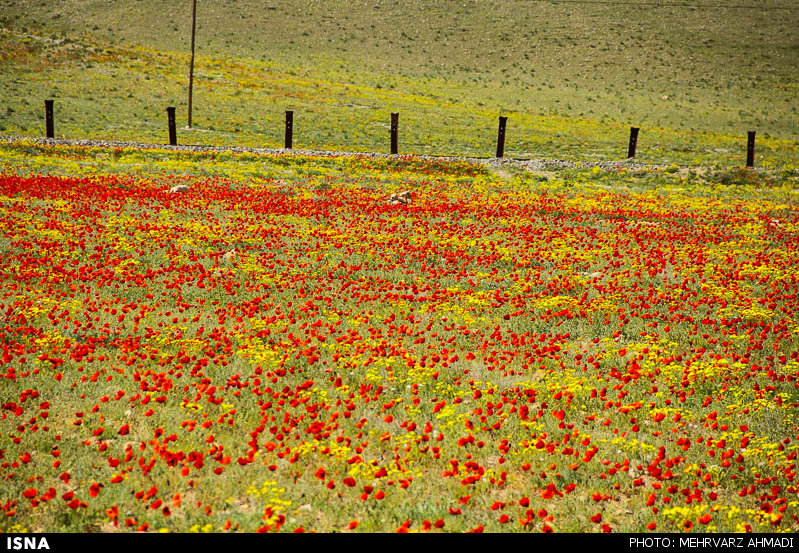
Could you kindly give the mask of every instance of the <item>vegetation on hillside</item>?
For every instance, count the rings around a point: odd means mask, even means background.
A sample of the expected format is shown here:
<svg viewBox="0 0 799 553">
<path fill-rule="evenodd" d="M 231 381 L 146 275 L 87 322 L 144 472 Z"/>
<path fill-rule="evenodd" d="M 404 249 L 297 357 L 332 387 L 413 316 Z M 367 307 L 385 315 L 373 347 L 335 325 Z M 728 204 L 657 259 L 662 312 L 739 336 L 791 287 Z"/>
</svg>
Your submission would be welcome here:
<svg viewBox="0 0 799 553">
<path fill-rule="evenodd" d="M 620 158 L 625 155 L 628 127 L 642 126 L 639 150 L 641 157 L 665 162 L 742 164 L 747 130 L 758 130 L 758 162 L 795 163 L 798 156 L 796 143 L 799 34 L 792 22 L 798 8 L 777 0 L 760 1 L 755 9 L 702 0 L 688 4 L 653 5 L 632 0 L 627 3 L 420 1 L 402 2 L 276 1 L 266 7 L 236 0 L 199 5 L 194 130 L 180 132 L 180 142 L 281 146 L 283 111 L 296 110 L 296 147 L 387 151 L 389 112 L 400 112 L 401 151 L 419 153 L 493 155 L 497 115 L 509 116 L 507 155 L 522 157 L 542 156 Z M 58 136 L 165 140 L 165 106 L 178 105 L 180 121 L 185 121 L 190 19 L 190 1 L 116 3 L 70 0 L 53 5 L 31 1 L 5 2 L 0 19 L 0 64 L 6 77 L 0 89 L 0 134 L 42 135 L 42 99 L 56 97 Z"/>
</svg>

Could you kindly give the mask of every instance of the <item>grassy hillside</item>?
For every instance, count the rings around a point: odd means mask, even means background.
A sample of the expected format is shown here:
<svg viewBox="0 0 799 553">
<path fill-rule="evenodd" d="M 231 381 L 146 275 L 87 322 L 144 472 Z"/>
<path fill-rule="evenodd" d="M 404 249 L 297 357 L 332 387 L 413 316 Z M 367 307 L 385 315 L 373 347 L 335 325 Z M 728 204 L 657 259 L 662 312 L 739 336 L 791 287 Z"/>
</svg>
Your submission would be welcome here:
<svg viewBox="0 0 799 553">
<path fill-rule="evenodd" d="M 181 131 L 180 141 L 194 143 L 280 145 L 284 109 L 296 110 L 295 146 L 386 151 L 389 112 L 401 112 L 401 150 L 406 152 L 492 155 L 498 114 L 509 115 L 507 155 L 620 158 L 625 155 L 628 126 L 641 126 L 641 158 L 661 161 L 742 163 L 746 130 L 758 129 L 758 162 L 794 163 L 799 159 L 796 130 L 799 119 L 795 99 L 799 84 L 799 32 L 794 24 L 799 8 L 786 0 L 745 3 L 720 0 L 655 5 L 651 2 L 447 1 L 272 1 L 268 5 L 234 0 L 199 4 L 198 13 L 194 131 Z M 0 3 L 0 62 L 4 76 L 0 89 L 0 134 L 43 135 L 42 99 L 57 98 L 57 135 L 165 140 L 164 107 L 177 104 L 181 122 L 185 121 L 191 1 L 115 2 L 67 0 L 56 4 L 26 0 Z"/>
</svg>

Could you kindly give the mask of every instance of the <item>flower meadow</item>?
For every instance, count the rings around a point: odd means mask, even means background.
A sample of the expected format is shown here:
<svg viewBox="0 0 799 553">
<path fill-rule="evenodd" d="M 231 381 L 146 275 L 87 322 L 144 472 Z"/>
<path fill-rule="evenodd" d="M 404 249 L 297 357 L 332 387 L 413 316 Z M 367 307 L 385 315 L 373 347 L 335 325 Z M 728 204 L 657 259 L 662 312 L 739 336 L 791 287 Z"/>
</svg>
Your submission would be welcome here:
<svg viewBox="0 0 799 553">
<path fill-rule="evenodd" d="M 483 165 L 406 158 L 249 156 L 42 148 L 23 165 L 6 150 L 0 184 L 0 525 L 3 531 L 382 532 L 795 532 L 799 526 L 797 467 L 799 211 L 794 187 L 761 182 L 718 185 L 669 170 L 578 170 L 560 173 L 495 172 Z M 409 204 L 387 205 L 389 194 L 410 190 Z M 147 165 L 128 163 L 133 155 L 148 157 Z"/>
</svg>

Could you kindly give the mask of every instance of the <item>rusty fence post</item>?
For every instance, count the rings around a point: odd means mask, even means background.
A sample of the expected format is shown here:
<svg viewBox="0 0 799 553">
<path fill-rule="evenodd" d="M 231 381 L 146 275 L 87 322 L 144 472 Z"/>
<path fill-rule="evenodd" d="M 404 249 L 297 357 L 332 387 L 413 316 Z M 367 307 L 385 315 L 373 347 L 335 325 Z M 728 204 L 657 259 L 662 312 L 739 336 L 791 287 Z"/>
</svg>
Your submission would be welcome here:
<svg viewBox="0 0 799 553">
<path fill-rule="evenodd" d="M 48 139 L 54 139 L 54 121 L 53 110 L 54 100 L 49 99 L 44 101 L 45 105 L 45 113 L 46 135 Z"/>
<path fill-rule="evenodd" d="M 507 117 L 501 116 L 499 118 L 499 123 L 497 144 L 496 157 L 501 159 L 504 155 L 504 150 L 506 130 Z"/>
<path fill-rule="evenodd" d="M 627 158 L 634 158 L 636 154 L 636 150 L 637 146 L 638 136 L 640 128 L 636 127 L 630 127 L 630 133 L 628 151 Z"/>
<path fill-rule="evenodd" d="M 756 131 L 748 131 L 747 150 L 747 156 L 746 167 L 754 167 L 755 141 Z"/>
<path fill-rule="evenodd" d="M 177 145 L 177 139 L 175 117 L 175 107 L 167 107 L 168 122 L 169 140 L 169 144 L 173 146 Z"/>
<path fill-rule="evenodd" d="M 285 126 L 284 149 L 292 149 L 293 145 L 293 118 L 294 112 L 288 109 L 285 113 Z"/>
<path fill-rule="evenodd" d="M 391 113 L 390 138 L 390 150 L 391 154 L 398 154 L 398 121 L 399 113 Z"/>
</svg>

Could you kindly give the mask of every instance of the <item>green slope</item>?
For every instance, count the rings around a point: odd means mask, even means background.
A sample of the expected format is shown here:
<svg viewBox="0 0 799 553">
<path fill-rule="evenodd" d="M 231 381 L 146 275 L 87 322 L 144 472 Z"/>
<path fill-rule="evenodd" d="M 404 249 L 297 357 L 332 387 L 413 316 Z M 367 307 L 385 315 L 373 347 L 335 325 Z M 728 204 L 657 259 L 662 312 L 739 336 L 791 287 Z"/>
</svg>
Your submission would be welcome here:
<svg viewBox="0 0 799 553">
<path fill-rule="evenodd" d="M 746 130 L 758 129 L 758 161 L 795 162 L 797 158 L 799 67 L 799 6 L 788 0 L 758 0 L 747 7 L 745 0 L 701 0 L 693 2 L 455 1 L 277 1 L 260 3 L 231 0 L 198 4 L 195 131 L 181 131 L 181 142 L 280 145 L 282 110 L 296 110 L 296 146 L 386 151 L 389 112 L 401 112 L 401 149 L 410 152 L 491 155 L 499 113 L 509 116 L 507 155 L 620 158 L 625 152 L 627 127 L 641 126 L 640 155 L 660 161 L 741 162 Z M 0 134 L 42 134 L 42 99 L 57 97 L 60 135 L 164 140 L 164 107 L 176 104 L 185 122 L 191 1 L 123 2 L 65 0 L 59 3 L 22 1 L 0 3 L 0 61 L 4 77 L 0 87 Z"/>
</svg>

